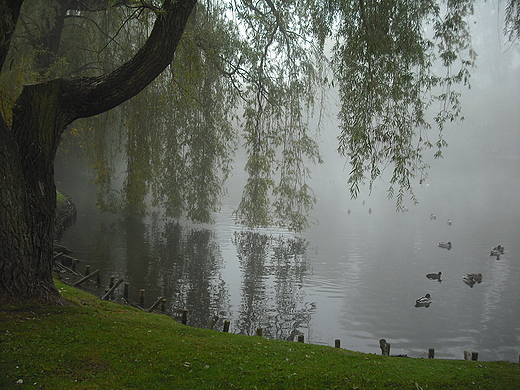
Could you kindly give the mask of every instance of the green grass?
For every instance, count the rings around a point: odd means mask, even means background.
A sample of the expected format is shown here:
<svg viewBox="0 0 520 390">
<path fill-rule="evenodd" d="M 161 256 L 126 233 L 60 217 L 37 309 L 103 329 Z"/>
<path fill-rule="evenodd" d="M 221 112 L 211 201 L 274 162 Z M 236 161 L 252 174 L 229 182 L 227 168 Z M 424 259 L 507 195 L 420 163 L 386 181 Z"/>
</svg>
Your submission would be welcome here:
<svg viewBox="0 0 520 390">
<path fill-rule="evenodd" d="M 164 315 L 148 313 L 124 306 L 102 301 L 91 295 L 56 281 L 63 296 L 72 304 L 63 307 L 21 306 L 0 307 L 0 389 L 46 388 L 51 389 L 321 389 L 518 389 L 520 385 L 520 365 L 507 362 L 483 362 L 428 359 L 394 358 L 302 343 L 269 340 L 256 336 L 243 336 L 187 327 Z"/>
</svg>

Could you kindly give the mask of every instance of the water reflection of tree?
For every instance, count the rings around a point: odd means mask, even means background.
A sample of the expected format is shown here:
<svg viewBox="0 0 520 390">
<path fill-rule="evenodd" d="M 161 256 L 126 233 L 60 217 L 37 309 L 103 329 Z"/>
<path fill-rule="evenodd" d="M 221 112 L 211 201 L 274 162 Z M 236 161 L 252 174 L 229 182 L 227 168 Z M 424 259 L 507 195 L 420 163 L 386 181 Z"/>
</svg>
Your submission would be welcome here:
<svg viewBox="0 0 520 390">
<path fill-rule="evenodd" d="M 237 253 L 243 273 L 242 298 L 237 326 L 240 333 L 251 335 L 255 333 L 257 328 L 261 327 L 265 336 L 278 339 L 292 339 L 298 332 L 298 328 L 309 323 L 314 308 L 314 304 L 303 302 L 303 293 L 301 289 L 304 277 L 309 269 L 306 254 L 307 241 L 300 238 L 285 238 L 281 236 L 277 238 L 256 232 L 249 231 L 235 232 L 233 241 L 237 248 Z"/>
<path fill-rule="evenodd" d="M 226 306 L 227 291 L 224 282 L 220 276 L 220 270 L 222 266 L 222 257 L 219 246 L 212 231 L 202 228 L 192 228 L 180 225 L 178 222 L 168 223 L 162 228 L 158 219 L 154 219 L 149 226 L 140 221 L 125 225 L 127 256 L 127 265 L 128 277 L 140 286 L 144 285 L 153 294 L 160 295 L 167 299 L 169 311 L 174 314 L 186 307 L 189 311 L 189 325 L 200 327 L 206 326 L 210 317 Z M 147 297 L 151 300 L 156 298 L 147 293 Z"/>
</svg>

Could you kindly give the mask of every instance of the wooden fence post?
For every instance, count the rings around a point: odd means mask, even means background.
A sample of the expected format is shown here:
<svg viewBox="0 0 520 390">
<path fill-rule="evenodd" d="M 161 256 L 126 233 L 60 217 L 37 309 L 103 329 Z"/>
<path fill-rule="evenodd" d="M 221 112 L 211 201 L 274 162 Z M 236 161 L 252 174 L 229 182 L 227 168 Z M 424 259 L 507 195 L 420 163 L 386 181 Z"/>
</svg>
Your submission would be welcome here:
<svg viewBox="0 0 520 390">
<path fill-rule="evenodd" d="M 217 315 L 214 315 L 209 322 L 207 326 L 208 329 L 213 329 L 215 325 L 219 318 Z"/>
<path fill-rule="evenodd" d="M 340 339 L 336 339 L 335 342 L 335 348 L 340 348 Z"/>
<path fill-rule="evenodd" d="M 184 308 L 186 309 L 183 309 L 182 316 L 182 324 L 185 325 L 187 324 L 187 321 L 188 309 Z"/>
<path fill-rule="evenodd" d="M 85 276 L 89 275 L 90 273 L 90 265 L 85 265 Z"/>
<path fill-rule="evenodd" d="M 139 303 L 141 307 L 144 307 L 144 297 L 145 289 L 140 289 L 139 299 Z"/>
<path fill-rule="evenodd" d="M 125 282 L 124 287 L 124 298 L 127 302 L 129 298 L 129 283 L 127 282 Z"/>
<path fill-rule="evenodd" d="M 103 295 L 101 299 L 104 300 L 108 299 L 109 296 L 113 294 L 114 290 L 123 282 L 123 279 L 120 279 L 117 283 L 113 284 L 109 290 Z"/>
<path fill-rule="evenodd" d="M 115 281 L 115 276 L 111 275 L 113 276 L 110 276 L 109 287 L 110 290 L 113 286 Z M 114 298 L 113 294 L 111 297 L 110 295 L 110 299 L 114 299 Z"/>
<path fill-rule="evenodd" d="M 304 335 L 300 334 L 298 336 L 298 342 L 304 343 Z"/>
<path fill-rule="evenodd" d="M 153 312 L 162 301 L 163 299 L 163 297 L 159 297 L 161 298 L 158 298 L 154 304 L 148 309 L 146 310 L 149 312 Z"/>
<path fill-rule="evenodd" d="M 390 354 L 390 343 L 389 345 L 386 341 L 386 339 L 380 339 L 379 344 L 380 342 L 380 346 L 382 353 L 382 355 L 387 356 L 391 355 Z"/>
<path fill-rule="evenodd" d="M 256 333 L 257 336 L 262 336 L 263 331 L 262 328 L 258 327 L 260 328 L 257 328 Z"/>
<path fill-rule="evenodd" d="M 435 354 L 434 348 L 429 348 L 428 354 L 428 358 L 434 358 L 434 354 Z"/>
<path fill-rule="evenodd" d="M 464 351 L 464 360 L 471 360 L 471 353 L 469 351 L 465 350 Z"/>
<path fill-rule="evenodd" d="M 167 300 L 165 299 L 167 298 L 163 298 L 161 304 L 161 309 L 160 309 L 162 313 L 165 313 L 165 305 Z"/>
<path fill-rule="evenodd" d="M 472 352 L 471 359 L 471 360 L 476 361 L 478 360 L 478 352 Z"/>
<path fill-rule="evenodd" d="M 225 320 L 224 322 L 224 326 L 223 331 L 225 332 L 229 332 L 230 322 L 230 320 Z"/>
<path fill-rule="evenodd" d="M 73 284 L 74 287 L 76 287 L 80 285 L 86 281 L 87 280 L 92 278 L 97 275 L 100 271 L 99 269 L 98 269 L 90 273 L 74 283 Z"/>
</svg>

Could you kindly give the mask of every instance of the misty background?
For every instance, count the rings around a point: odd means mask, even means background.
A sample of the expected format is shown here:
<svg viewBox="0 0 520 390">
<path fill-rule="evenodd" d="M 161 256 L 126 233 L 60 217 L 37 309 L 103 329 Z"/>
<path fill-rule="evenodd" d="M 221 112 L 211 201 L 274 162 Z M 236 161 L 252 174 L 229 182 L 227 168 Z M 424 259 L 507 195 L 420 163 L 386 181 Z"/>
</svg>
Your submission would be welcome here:
<svg viewBox="0 0 520 390">
<path fill-rule="evenodd" d="M 371 192 L 365 185 L 357 199 L 351 199 L 347 182 L 349 167 L 336 151 L 338 130 L 336 119 L 337 104 L 332 96 L 329 103 L 330 116 L 318 134 L 325 163 L 313 167 L 309 182 L 319 200 L 311 214 L 317 223 L 300 235 L 278 228 L 249 230 L 235 223 L 233 213 L 239 202 L 245 180 L 244 161 L 238 159 L 228 183 L 228 193 L 213 225 L 163 220 L 154 215 L 133 221 L 114 214 L 101 214 L 96 207 L 96 188 L 82 156 L 61 156 L 56 160 L 56 186 L 72 196 L 78 210 L 78 222 L 63 234 L 61 242 L 72 250 L 79 259 L 100 269 L 105 276 L 114 275 L 130 282 L 135 296 L 140 288 L 145 288 L 150 301 L 161 295 L 167 298 L 170 312 L 175 316 L 185 307 L 189 307 L 192 326 L 205 326 L 209 318 L 217 313 L 222 320 L 231 319 L 231 332 L 253 334 L 257 327 L 262 327 L 267 337 L 287 339 L 304 333 L 306 342 L 333 345 L 335 339 L 340 339 L 342 348 L 379 354 L 379 339 L 384 338 L 393 346 L 391 352 L 422 356 L 433 346 L 438 357 L 461 359 L 463 350 L 479 351 L 481 360 L 517 360 L 520 349 L 520 305 L 516 299 L 520 294 L 520 191 L 520 54 L 517 42 L 509 43 L 502 33 L 502 17 L 497 2 L 477 4 L 472 30 L 474 48 L 478 55 L 469 90 L 461 88 L 464 121 L 447 124 L 442 137 L 450 144 L 443 152 L 443 159 L 428 158 L 430 179 L 413 185 L 419 204 L 404 200 L 405 212 L 396 212 L 395 200 L 387 199 L 388 182 L 377 180 Z M 461 278 L 467 273 L 483 273 L 483 282 L 469 287 Z M 433 304 L 427 308 L 414 308 L 415 300 L 427 293 L 432 294 Z M 490 256 L 490 248 L 500 244 L 507 250 L 499 259 Z M 426 273 L 443 272 L 443 282 L 427 280 Z M 436 246 L 440 241 L 451 241 L 454 247 L 449 251 Z M 437 136 L 432 128 L 432 140 Z"/>
</svg>

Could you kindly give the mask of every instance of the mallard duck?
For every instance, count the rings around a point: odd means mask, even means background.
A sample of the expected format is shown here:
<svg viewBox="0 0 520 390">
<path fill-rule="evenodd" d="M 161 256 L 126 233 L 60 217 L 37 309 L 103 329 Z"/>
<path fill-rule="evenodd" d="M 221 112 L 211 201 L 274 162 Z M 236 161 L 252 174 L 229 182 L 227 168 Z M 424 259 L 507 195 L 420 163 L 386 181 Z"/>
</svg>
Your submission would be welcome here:
<svg viewBox="0 0 520 390">
<path fill-rule="evenodd" d="M 481 282 L 483 278 L 483 275 L 480 273 L 469 273 L 464 276 L 473 280 L 478 281 L 476 282 Z"/>
<path fill-rule="evenodd" d="M 499 255 L 504 253 L 504 247 L 503 247 L 500 245 L 497 246 L 492 248 L 491 252 L 491 256 Z"/>
<path fill-rule="evenodd" d="M 437 280 L 441 281 L 441 278 L 442 272 L 437 272 L 439 273 L 430 273 L 426 275 L 427 278 L 433 280 Z"/>
<path fill-rule="evenodd" d="M 452 246 L 451 242 L 447 241 L 449 242 L 440 242 L 438 243 L 438 247 L 443 248 L 450 250 Z"/>
<path fill-rule="evenodd" d="M 476 283 L 481 283 L 483 278 L 482 274 L 481 273 L 475 274 L 477 273 L 469 273 L 463 276 L 463 281 L 471 287 Z"/>
<path fill-rule="evenodd" d="M 432 302 L 431 295 L 428 293 L 424 295 L 426 296 L 421 297 L 416 300 L 416 304 L 423 305 L 428 305 Z"/>
</svg>

